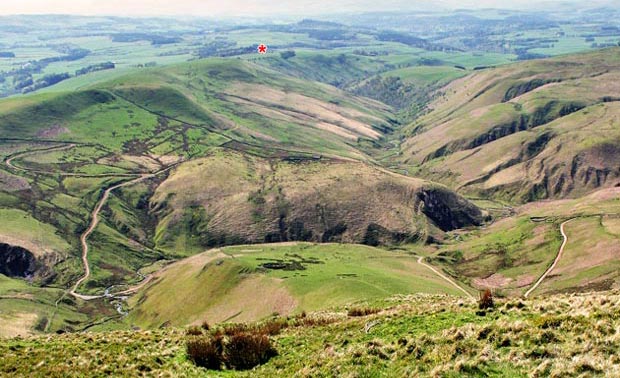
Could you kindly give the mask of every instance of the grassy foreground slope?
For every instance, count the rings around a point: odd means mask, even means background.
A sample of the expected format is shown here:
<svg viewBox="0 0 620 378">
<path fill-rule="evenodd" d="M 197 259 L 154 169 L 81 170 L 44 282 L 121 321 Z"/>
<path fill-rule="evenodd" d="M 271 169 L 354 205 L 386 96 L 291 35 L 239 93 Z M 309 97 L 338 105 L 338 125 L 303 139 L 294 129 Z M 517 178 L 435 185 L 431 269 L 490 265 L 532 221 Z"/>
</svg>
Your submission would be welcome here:
<svg viewBox="0 0 620 378">
<path fill-rule="evenodd" d="M 546 60 L 531 61 L 490 69 L 454 81 L 442 90 L 443 95 L 430 104 L 431 111 L 406 128 L 407 138 L 402 145 L 402 155 L 396 160 L 415 167 L 419 175 L 437 180 L 473 194 L 495 197 L 517 202 L 527 202 L 542 199 L 584 195 L 598 188 L 615 186 L 620 178 L 618 169 L 619 107 L 620 48 L 613 48 L 590 53 L 564 56 Z"/>
<path fill-rule="evenodd" d="M 175 263 L 156 273 L 153 281 L 130 300 L 131 311 L 127 321 L 149 329 L 163 325 L 182 326 L 190 324 L 199 324 L 205 320 L 215 324 L 225 321 L 252 321 L 264 318 L 276 313 L 284 316 L 305 311 L 321 310 L 337 306 L 350 305 L 359 301 L 380 299 L 394 294 L 427 293 L 446 293 L 458 295 L 459 291 L 427 268 L 417 263 L 415 256 L 398 252 L 391 252 L 367 246 L 336 244 L 284 243 L 230 247 L 212 250 Z"/>
<path fill-rule="evenodd" d="M 290 326 L 272 338 L 278 355 L 265 364 L 247 372 L 213 372 L 194 366 L 186 356 L 183 330 L 171 328 L 141 332 L 123 331 L 96 333 L 67 334 L 53 337 L 40 336 L 0 341 L 0 346 L 5 352 L 0 355 L 0 374 L 7 376 L 103 376 L 116 375 L 137 376 L 144 375 L 260 377 L 300 376 L 385 377 L 437 376 L 442 377 L 480 376 L 501 377 L 576 377 L 617 376 L 620 372 L 620 362 L 616 347 L 620 341 L 620 296 L 616 293 L 560 295 L 525 301 L 514 299 L 499 301 L 495 310 L 481 314 L 475 305 L 454 297 L 438 295 L 400 296 L 368 304 L 379 313 L 362 317 L 350 317 L 342 310 L 308 314 L 306 318 L 288 319 Z"/>
</svg>

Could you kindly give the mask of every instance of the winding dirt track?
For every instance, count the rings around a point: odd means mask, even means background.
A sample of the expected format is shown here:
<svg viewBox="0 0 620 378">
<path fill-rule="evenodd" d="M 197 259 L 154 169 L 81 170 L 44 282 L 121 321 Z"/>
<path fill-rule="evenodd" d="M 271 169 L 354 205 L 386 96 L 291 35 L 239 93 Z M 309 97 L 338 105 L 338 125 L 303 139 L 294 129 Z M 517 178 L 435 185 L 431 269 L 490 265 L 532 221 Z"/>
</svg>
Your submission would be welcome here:
<svg viewBox="0 0 620 378">
<path fill-rule="evenodd" d="M 565 225 L 574 219 L 574 218 L 566 221 L 561 224 L 560 229 L 561 233 L 563 237 L 563 242 L 559 250 L 557 255 L 552 264 L 541 276 L 536 282 L 524 295 L 525 299 L 535 290 L 536 290 L 543 281 L 551 272 L 555 267 L 560 260 L 563 254 L 566 245 L 568 241 L 568 238 L 565 232 Z"/>
<path fill-rule="evenodd" d="M 31 155 L 38 153 L 74 148 L 77 144 L 70 144 L 48 148 L 17 153 L 5 159 L 4 162 L 7 167 L 13 170 L 24 172 L 76 177 L 130 177 L 135 179 L 112 186 L 105 190 L 101 198 L 91 213 L 91 221 L 88 228 L 80 237 L 82 252 L 81 257 L 84 268 L 84 274 L 73 286 L 68 293 L 75 297 L 87 301 L 105 297 L 107 295 L 84 295 L 77 292 L 78 287 L 89 278 L 91 274 L 88 259 L 89 246 L 87 240 L 90 235 L 94 232 L 99 222 L 99 214 L 110 196 L 111 192 L 119 188 L 131 185 L 159 175 L 175 167 L 177 164 L 171 165 L 154 173 L 116 174 L 101 174 L 95 175 L 71 173 L 44 171 L 15 166 L 12 162 L 15 158 Z M 135 286 L 121 292 L 107 296 L 112 296 L 127 295 L 135 292 L 145 285 L 153 278 L 150 274 L 141 282 Z"/>
<path fill-rule="evenodd" d="M 88 255 L 89 247 L 87 241 L 88 237 L 93 233 L 99 222 L 99 214 L 109 197 L 111 192 L 116 189 L 134 184 L 154 176 L 156 174 L 145 174 L 139 178 L 116 185 L 109 188 L 104 191 L 103 195 L 92 212 L 91 215 L 91 222 L 89 228 L 81 235 L 80 240 L 82 248 L 82 262 L 84 266 L 84 274 L 74 285 L 69 293 L 75 297 L 84 300 L 90 300 L 104 297 L 102 296 L 104 295 L 94 296 L 83 295 L 76 292 L 79 286 L 90 277 L 90 269 L 88 259 Z"/>
<path fill-rule="evenodd" d="M 84 268 L 84 275 L 78 279 L 69 292 L 74 297 L 87 301 L 106 297 L 106 295 L 84 295 L 77 292 L 79 286 L 87 280 L 91 274 L 88 258 L 89 247 L 87 239 L 95 230 L 99 222 L 99 214 L 110 196 L 111 192 L 119 188 L 132 185 L 142 181 L 156 176 L 173 168 L 176 164 L 167 167 L 157 172 L 153 173 L 119 174 L 105 174 L 93 175 L 74 173 L 53 172 L 30 169 L 14 165 L 12 161 L 17 158 L 43 152 L 68 149 L 76 147 L 76 144 L 65 145 L 14 154 L 4 160 L 7 167 L 17 171 L 46 174 L 53 174 L 63 176 L 90 177 L 138 177 L 132 180 L 121 183 L 111 187 L 105 190 L 101 198 L 91 213 L 91 221 L 88 228 L 80 237 L 82 252 L 81 257 Z M 420 255 L 417 262 L 432 271 L 438 276 L 462 292 L 470 299 L 475 300 L 474 296 L 454 281 L 430 265 L 424 262 L 424 257 Z M 147 284 L 154 277 L 151 274 L 138 284 L 128 289 L 108 296 L 122 296 L 134 293 Z M 388 172 L 394 174 L 393 172 L 385 170 Z M 536 288 L 534 286 L 530 291 Z M 543 277 L 538 281 L 542 281 Z"/>
<path fill-rule="evenodd" d="M 175 164 L 157 172 L 142 174 L 139 178 L 115 185 L 105 190 L 97 205 L 91 214 L 91 222 L 89 228 L 81 235 L 80 239 L 82 247 L 82 260 L 84 267 L 84 274 L 75 284 L 69 293 L 75 297 L 84 300 L 91 300 L 105 297 L 107 295 L 90 296 L 77 293 L 77 288 L 90 277 L 90 269 L 88 259 L 88 251 L 89 249 L 87 241 L 88 237 L 93 233 L 99 222 L 99 214 L 107 201 L 112 191 L 119 188 L 135 184 L 150 178 L 152 178 L 173 168 L 177 164 Z M 130 294 L 138 290 L 151 280 L 152 276 L 149 275 L 141 282 L 134 287 L 128 289 L 122 292 L 109 295 L 112 296 L 125 295 Z"/>
<path fill-rule="evenodd" d="M 454 281 L 440 272 L 430 265 L 425 263 L 424 262 L 424 256 L 419 256 L 417 262 L 422 265 L 434 272 L 435 274 L 443 279 L 461 291 L 468 297 L 473 300 L 475 300 L 474 296 L 472 295 L 462 287 L 459 285 Z"/>
</svg>

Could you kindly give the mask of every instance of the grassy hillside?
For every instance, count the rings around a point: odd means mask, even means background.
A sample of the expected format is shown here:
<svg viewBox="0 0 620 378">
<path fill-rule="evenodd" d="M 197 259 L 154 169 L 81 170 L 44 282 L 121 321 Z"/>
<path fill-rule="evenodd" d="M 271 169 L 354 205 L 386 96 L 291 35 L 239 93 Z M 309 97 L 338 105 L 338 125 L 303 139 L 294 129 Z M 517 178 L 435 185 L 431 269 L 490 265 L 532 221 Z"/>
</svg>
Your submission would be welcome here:
<svg viewBox="0 0 620 378">
<path fill-rule="evenodd" d="M 541 199 L 583 195 L 598 188 L 616 186 L 620 177 L 617 167 L 618 114 L 617 79 L 620 74 L 620 49 L 613 48 L 590 53 L 558 57 L 553 59 L 525 62 L 483 71 L 455 81 L 441 90 L 442 96 L 430 104 L 431 111 L 406 128 L 407 139 L 403 142 L 401 155 L 395 158 L 417 174 L 443 182 L 472 194 L 494 197 L 517 202 L 526 202 Z"/>
<path fill-rule="evenodd" d="M 431 261 L 442 266 L 452 276 L 461 278 L 470 285 L 479 289 L 491 288 L 507 295 L 522 295 L 550 265 L 557 254 L 563 239 L 560 233 L 560 224 L 568 220 L 565 229 L 568 239 L 563 256 L 552 273 L 533 294 L 540 295 L 561 292 L 581 292 L 595 290 L 607 290 L 620 287 L 618 242 L 620 236 L 617 227 L 620 210 L 620 189 L 608 188 L 579 199 L 535 202 L 515 209 L 515 215 L 496 222 L 486 228 L 465 232 L 455 232 L 446 244 L 438 246 Z"/>
<path fill-rule="evenodd" d="M 87 228 L 94 209 L 105 189 L 148 173 L 163 172 L 149 180 L 113 191 L 99 214 L 101 221 L 88 237 L 90 277 L 80 289 L 87 294 L 102 294 L 106 288 L 140 282 L 145 267 L 204 251 L 207 247 L 230 244 L 296 240 L 321 242 L 340 241 L 375 245 L 440 238 L 444 230 L 481 223 L 484 215 L 471 204 L 438 185 L 392 174 L 372 166 L 374 153 L 398 125 L 389 106 L 367 98 L 359 97 L 322 83 L 297 79 L 262 65 L 244 60 L 213 58 L 159 68 L 141 69 L 124 76 L 112 75 L 111 80 L 94 82 L 71 92 L 56 91 L 0 100 L 0 151 L 3 165 L 0 169 L 0 211 L 7 222 L 0 226 L 0 249 L 22 254 L 14 246 L 29 250 L 18 263 L 19 277 L 34 277 L 37 284 L 64 289 L 83 275 L 80 236 Z M 84 313 L 81 302 L 67 305 L 81 312 L 80 328 L 97 317 L 96 312 Z M 98 304 L 114 309 L 102 300 Z M 53 307 L 40 312 L 49 315 Z"/>
<path fill-rule="evenodd" d="M 31 217 L 37 237 L 26 240 L 13 231 L 13 220 L 0 229 L 0 241 L 32 249 L 54 249 L 59 238 L 64 244 L 62 258 L 51 259 L 43 265 L 57 265 L 61 285 L 75 276 L 69 257 L 77 255 L 79 234 L 88 222 L 91 210 L 104 188 L 139 173 L 156 172 L 180 161 L 205 155 L 213 147 L 225 145 L 227 149 L 277 157 L 324 155 L 347 156 L 362 160 L 368 160 L 367 154 L 359 149 L 358 139 L 377 141 L 390 129 L 388 107 L 369 100 L 356 98 L 329 86 L 297 80 L 244 61 L 213 59 L 169 67 L 145 70 L 85 89 L 66 93 L 58 92 L 8 99 L 0 102 L 0 133 L 11 138 L 0 141 L 3 160 L 7 161 L 0 169 L 0 206 L 10 212 L 14 210 L 24 211 L 24 218 Z M 103 214 L 114 218 L 99 225 L 92 238 L 92 254 L 94 265 L 93 288 L 136 279 L 135 270 L 165 256 L 150 249 L 153 245 L 148 213 L 136 205 L 148 205 L 148 198 L 159 183 L 157 178 L 141 189 L 126 188 L 124 198 L 113 197 Z M 171 256 L 186 255 L 187 251 L 171 251 Z"/>
<path fill-rule="evenodd" d="M 327 159 L 267 159 L 224 150 L 214 152 L 211 156 L 182 164 L 157 188 L 150 205 L 159 220 L 155 240 L 159 249 L 191 252 L 210 247 L 228 244 L 297 241 L 365 243 L 371 245 L 403 243 L 440 237 L 442 231 L 481 223 L 484 215 L 472 204 L 442 187 L 428 182 L 394 174 L 359 162 Z"/>
<path fill-rule="evenodd" d="M 404 123 L 421 114 L 424 110 L 426 105 L 431 101 L 438 89 L 456 79 L 467 75 L 470 71 L 445 65 L 431 66 L 420 65 L 390 70 L 360 81 L 349 87 L 350 92 L 372 98 L 392 106 L 398 111 L 399 119 Z"/>
<path fill-rule="evenodd" d="M 321 83 L 293 78 L 269 68 L 269 64 L 238 59 L 209 59 L 161 68 L 147 69 L 69 93 L 46 93 L 0 101 L 0 217 L 0 249 L 5 257 L 19 256 L 15 276 L 34 280 L 34 286 L 9 277 L 4 283 L 11 295 L 0 299 L 0 309 L 12 334 L 48 330 L 78 330 L 90 326 L 102 313 L 110 317 L 117 311 L 105 300 L 86 302 L 63 298 L 64 290 L 83 274 L 81 238 L 105 189 L 147 174 L 160 174 L 114 191 L 99 212 L 100 221 L 88 238 L 90 275 L 80 290 L 91 295 L 137 283 L 164 264 L 220 246 L 282 242 L 347 243 L 375 246 L 413 244 L 452 277 L 474 288 L 490 287 L 508 295 L 521 295 L 551 265 L 561 242 L 559 224 L 576 216 L 566 227 L 570 240 L 556 269 L 537 290 L 536 294 L 618 288 L 618 191 L 613 188 L 620 180 L 617 142 L 620 110 L 616 96 L 620 49 L 600 51 L 484 70 L 461 79 L 464 69 L 445 66 L 417 66 L 381 73 L 380 81 L 391 78 L 426 95 L 431 89 L 457 79 L 433 95 L 431 110 L 406 128 L 400 151 L 395 148 L 399 135 L 393 107 Z M 385 297 L 394 293 L 437 292 L 454 293 L 455 289 L 408 255 L 397 255 L 368 247 L 300 244 L 269 250 L 263 246 L 231 248 L 182 260 L 158 273 L 155 281 L 131 303 L 135 308 L 128 322 L 110 321 L 101 327 L 126 327 L 132 322 L 147 327 L 200 322 L 206 316 L 214 321 L 259 319 L 276 312 L 287 314 Z M 602 187 L 606 190 L 577 199 L 543 202 L 512 209 L 504 203 L 537 201 L 544 198 L 584 196 Z M 190 311 L 170 299 L 173 293 L 192 293 Z M 312 55 L 299 55 L 287 63 L 306 67 Z M 493 208 L 494 221 L 478 205 Z M 401 176 L 382 167 L 379 162 L 405 173 Z M 473 203 L 452 189 L 477 198 Z M 390 87 L 368 83 L 370 90 Z"/>
<path fill-rule="evenodd" d="M 392 252 L 361 245 L 290 243 L 230 247 L 212 250 L 172 264 L 156 274 L 154 281 L 129 301 L 131 309 L 127 322 L 151 329 L 163 324 L 178 326 L 201 323 L 205 319 L 213 323 L 228 321 L 255 321 L 275 314 L 286 315 L 326 309 L 336 306 L 349 305 L 360 301 L 380 299 L 394 294 L 427 293 L 446 293 L 458 295 L 459 291 L 427 268 L 416 262 L 417 257 L 399 252 Z M 187 293 L 180 298 L 174 295 L 179 292 Z"/>
<path fill-rule="evenodd" d="M 267 147 L 275 144 L 284 148 L 364 158 L 357 145 L 358 139 L 378 140 L 391 129 L 389 108 L 377 102 L 353 97 L 330 86 L 298 80 L 241 60 L 210 59 L 162 68 L 146 70 L 93 86 L 89 89 L 67 93 L 45 94 L 7 100 L 0 103 L 0 127 L 4 135 L 19 138 L 53 139 L 95 144 L 116 153 L 122 152 L 140 156 L 150 153 L 158 156 L 170 154 L 188 156 L 200 155 L 206 148 L 235 140 Z"/>
<path fill-rule="evenodd" d="M 542 376 L 580 377 L 617 375 L 620 363 L 614 346 L 618 343 L 619 297 L 617 293 L 560 295 L 525 301 L 514 299 L 497 301 L 495 310 L 481 312 L 472 304 L 454 297 L 439 295 L 399 296 L 366 304 L 379 313 L 360 317 L 347 316 L 347 312 L 340 309 L 279 320 L 288 326 L 272 338 L 277 355 L 265 364 L 249 371 L 210 371 L 197 367 L 190 362 L 185 351 L 185 341 L 188 337 L 183 330 L 171 328 L 149 331 L 99 332 L 31 337 L 22 339 L 0 340 L 0 346 L 7 352 L 0 355 L 0 373 L 7 376 L 104 375 L 153 375 L 253 377 L 309 376 L 386 377 L 430 376 L 456 377 L 465 376 L 513 377 Z"/>
</svg>

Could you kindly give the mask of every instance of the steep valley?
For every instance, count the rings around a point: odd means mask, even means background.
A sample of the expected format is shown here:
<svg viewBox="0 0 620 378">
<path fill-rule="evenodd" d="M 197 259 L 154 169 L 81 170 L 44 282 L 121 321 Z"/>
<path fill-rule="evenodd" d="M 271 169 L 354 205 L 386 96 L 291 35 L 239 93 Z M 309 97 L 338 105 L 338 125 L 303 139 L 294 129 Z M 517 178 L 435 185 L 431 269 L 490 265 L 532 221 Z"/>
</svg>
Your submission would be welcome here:
<svg viewBox="0 0 620 378">
<path fill-rule="evenodd" d="M 238 59 L 213 58 L 149 69 L 97 83 L 75 91 L 39 93 L 0 101 L 0 217 L 0 304 L 8 335 L 197 325 L 206 319 L 214 323 L 261 320 L 277 313 L 284 316 L 332 309 L 400 294 L 444 294 L 465 299 L 488 287 L 499 296 L 521 297 L 555 260 L 562 240 L 559 226 L 570 219 L 564 259 L 531 295 L 535 296 L 618 289 L 618 185 L 620 181 L 618 84 L 620 49 L 613 49 L 517 63 L 468 72 L 448 66 L 373 71 L 374 79 L 358 68 L 346 75 L 347 85 L 329 85 L 338 69 L 322 73 L 310 55 L 286 65 L 279 57 L 261 63 Z M 88 228 L 95 214 L 101 221 L 89 232 Z M 398 89 L 397 99 L 388 90 L 393 83 Z"/>
</svg>

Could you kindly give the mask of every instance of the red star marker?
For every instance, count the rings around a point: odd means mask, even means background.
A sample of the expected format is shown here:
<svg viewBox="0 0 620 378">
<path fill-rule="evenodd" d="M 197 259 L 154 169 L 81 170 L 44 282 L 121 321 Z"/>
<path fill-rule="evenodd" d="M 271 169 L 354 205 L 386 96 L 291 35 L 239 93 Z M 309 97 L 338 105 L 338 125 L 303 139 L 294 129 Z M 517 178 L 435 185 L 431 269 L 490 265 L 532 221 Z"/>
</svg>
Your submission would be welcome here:
<svg viewBox="0 0 620 378">
<path fill-rule="evenodd" d="M 268 47 L 264 44 L 260 44 L 257 49 L 259 54 L 266 54 L 268 49 Z"/>
</svg>

